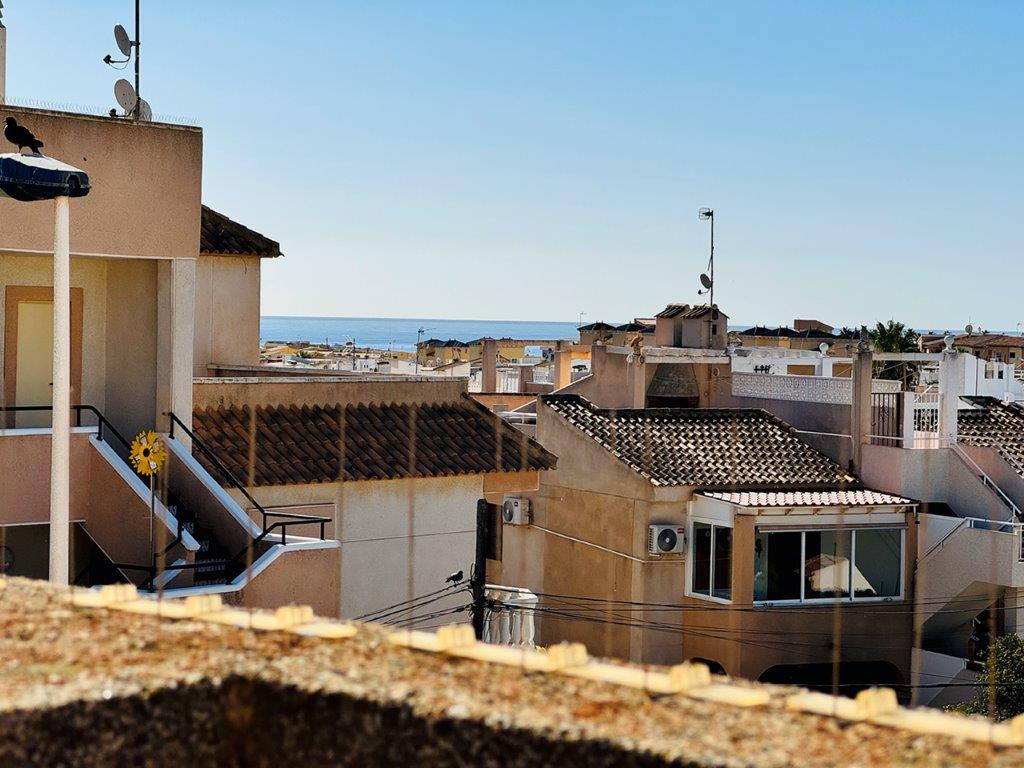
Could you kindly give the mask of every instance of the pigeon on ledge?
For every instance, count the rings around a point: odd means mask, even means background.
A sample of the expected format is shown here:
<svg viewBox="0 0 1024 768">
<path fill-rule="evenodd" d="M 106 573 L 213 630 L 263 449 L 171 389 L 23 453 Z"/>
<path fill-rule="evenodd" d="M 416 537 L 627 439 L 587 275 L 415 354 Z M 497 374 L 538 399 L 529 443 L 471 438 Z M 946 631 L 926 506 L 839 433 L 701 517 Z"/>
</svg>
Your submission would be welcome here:
<svg viewBox="0 0 1024 768">
<path fill-rule="evenodd" d="M 11 143 L 19 147 L 19 151 L 27 146 L 34 154 L 39 154 L 39 149 L 44 146 L 43 142 L 37 139 L 30 130 L 23 126 L 19 125 L 14 117 L 5 117 L 4 137 Z"/>
</svg>

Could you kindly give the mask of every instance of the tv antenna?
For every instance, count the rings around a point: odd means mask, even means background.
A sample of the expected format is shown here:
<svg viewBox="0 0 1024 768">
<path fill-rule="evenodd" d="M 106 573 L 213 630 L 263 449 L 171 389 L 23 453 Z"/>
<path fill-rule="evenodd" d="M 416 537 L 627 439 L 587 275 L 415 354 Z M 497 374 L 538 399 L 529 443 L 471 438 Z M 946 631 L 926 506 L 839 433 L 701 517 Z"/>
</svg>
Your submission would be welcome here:
<svg viewBox="0 0 1024 768">
<path fill-rule="evenodd" d="M 698 290 L 698 295 L 702 295 L 709 294 L 709 304 L 714 307 L 714 211 L 709 208 L 705 207 L 699 209 L 698 216 L 701 221 L 710 221 L 710 256 L 708 264 L 708 272 L 700 274 L 700 280 L 703 290 Z"/>
<path fill-rule="evenodd" d="M 125 111 L 125 116 L 137 120 L 152 121 L 152 111 L 149 104 L 140 96 L 140 0 L 135 0 L 135 39 L 130 38 L 124 27 L 119 24 L 114 27 L 114 40 L 124 59 L 114 59 L 109 53 L 103 58 L 103 62 L 116 69 L 124 70 L 129 63 L 134 63 L 134 85 L 126 79 L 120 79 L 115 83 L 114 90 L 116 100 Z M 111 117 L 117 113 L 111 109 Z"/>
</svg>

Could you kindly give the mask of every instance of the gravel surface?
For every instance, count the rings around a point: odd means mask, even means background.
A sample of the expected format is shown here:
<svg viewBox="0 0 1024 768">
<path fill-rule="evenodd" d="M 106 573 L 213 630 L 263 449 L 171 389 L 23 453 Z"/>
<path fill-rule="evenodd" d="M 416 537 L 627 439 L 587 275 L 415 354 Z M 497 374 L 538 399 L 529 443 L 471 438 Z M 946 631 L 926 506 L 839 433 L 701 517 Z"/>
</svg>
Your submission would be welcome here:
<svg viewBox="0 0 1024 768">
<path fill-rule="evenodd" d="M 779 695 L 766 708 L 742 709 L 674 696 L 655 697 L 643 692 L 556 675 L 523 673 L 517 669 L 405 650 L 388 645 L 377 628 L 365 625 L 356 638 L 339 641 L 317 640 L 284 633 L 245 630 L 192 621 L 168 621 L 120 612 L 73 608 L 44 583 L 12 578 L 0 592 L 0 766 L 57 765 L 286 765 L 523 766 L 546 765 L 835 766 L 1024 766 L 1024 750 L 906 733 L 891 729 L 786 711 Z"/>
</svg>

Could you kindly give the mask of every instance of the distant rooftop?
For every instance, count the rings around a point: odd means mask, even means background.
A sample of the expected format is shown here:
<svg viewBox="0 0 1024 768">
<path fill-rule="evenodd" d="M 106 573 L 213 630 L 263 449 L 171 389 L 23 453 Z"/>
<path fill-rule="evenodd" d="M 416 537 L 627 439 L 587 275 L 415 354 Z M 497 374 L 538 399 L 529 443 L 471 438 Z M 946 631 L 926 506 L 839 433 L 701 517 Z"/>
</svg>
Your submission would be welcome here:
<svg viewBox="0 0 1024 768">
<path fill-rule="evenodd" d="M 677 304 L 669 304 L 666 308 L 657 314 L 655 318 L 666 318 L 697 319 L 713 311 L 718 311 L 723 318 L 728 316 L 719 311 L 717 307 L 706 304 L 701 305 Z"/>
</svg>

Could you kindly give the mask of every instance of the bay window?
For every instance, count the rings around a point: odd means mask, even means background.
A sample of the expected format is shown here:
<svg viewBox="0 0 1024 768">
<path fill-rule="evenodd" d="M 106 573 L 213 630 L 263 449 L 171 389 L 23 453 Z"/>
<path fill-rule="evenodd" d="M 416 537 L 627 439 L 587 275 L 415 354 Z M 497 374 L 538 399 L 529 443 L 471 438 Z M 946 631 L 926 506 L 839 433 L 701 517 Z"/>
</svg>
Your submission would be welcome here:
<svg viewBox="0 0 1024 768">
<path fill-rule="evenodd" d="M 731 584 L 732 528 L 708 522 L 694 521 L 691 539 L 691 593 L 697 595 L 725 600 L 731 600 Z"/>
<path fill-rule="evenodd" d="M 757 531 L 754 546 L 754 602 L 795 602 L 901 598 L 902 594 L 904 531 L 898 528 L 866 528 L 862 529 L 834 529 L 795 531 Z"/>
</svg>

